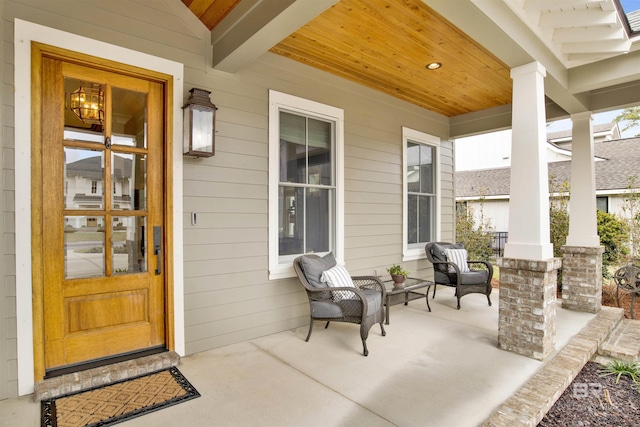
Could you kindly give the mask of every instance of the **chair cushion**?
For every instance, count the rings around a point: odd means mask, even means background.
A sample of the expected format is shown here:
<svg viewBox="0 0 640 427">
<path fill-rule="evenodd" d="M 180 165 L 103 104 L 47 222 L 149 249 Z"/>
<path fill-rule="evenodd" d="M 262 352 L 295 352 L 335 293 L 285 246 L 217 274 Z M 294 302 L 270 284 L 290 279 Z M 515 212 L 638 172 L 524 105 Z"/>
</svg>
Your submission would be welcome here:
<svg viewBox="0 0 640 427">
<path fill-rule="evenodd" d="M 433 243 L 431 247 L 431 252 L 433 259 L 437 262 L 447 262 L 447 257 L 445 253 L 445 249 L 462 249 L 465 247 L 460 243 L 453 244 L 449 243 Z M 440 264 L 435 264 L 434 266 L 435 270 L 442 271 L 447 271 L 447 266 Z"/>
<path fill-rule="evenodd" d="M 326 288 L 328 285 L 321 280 L 321 276 L 323 272 L 335 266 L 336 261 L 332 251 L 323 257 L 311 256 L 303 256 L 300 262 L 306 278 L 310 285 L 316 288 Z"/>
<path fill-rule="evenodd" d="M 344 299 L 336 303 L 317 301 L 311 301 L 311 316 L 315 318 L 330 318 L 353 317 L 360 317 L 362 314 L 362 304 L 360 300 L 348 299 Z M 367 301 L 367 312 L 365 317 L 375 314 L 381 309 L 382 303 L 382 295 L 379 291 L 367 289 L 363 289 L 362 291 Z"/>
<path fill-rule="evenodd" d="M 469 267 L 467 263 L 468 255 L 466 249 L 461 249 L 446 248 L 444 251 L 448 261 L 456 264 L 460 270 L 461 274 L 470 271 Z"/>
<path fill-rule="evenodd" d="M 312 318 L 339 318 L 343 317 L 343 315 L 341 307 L 335 303 L 319 301 L 310 301 L 311 314 Z"/>
<path fill-rule="evenodd" d="M 456 244 L 448 243 L 433 243 L 431 250 L 434 260 L 440 262 L 446 262 L 447 258 L 445 253 L 445 249 L 462 249 L 465 247 L 460 243 L 454 243 Z"/>
<path fill-rule="evenodd" d="M 382 305 L 382 294 L 380 291 L 369 289 L 361 289 L 362 292 L 367 301 L 367 311 L 364 317 L 367 317 L 379 311 Z M 348 299 L 345 298 L 338 302 L 345 316 L 350 317 L 358 317 L 362 315 L 362 305 L 360 300 Z"/>
<path fill-rule="evenodd" d="M 484 270 L 471 270 L 465 273 L 461 273 L 461 285 L 471 285 L 484 284 L 488 282 L 488 272 Z"/>
</svg>

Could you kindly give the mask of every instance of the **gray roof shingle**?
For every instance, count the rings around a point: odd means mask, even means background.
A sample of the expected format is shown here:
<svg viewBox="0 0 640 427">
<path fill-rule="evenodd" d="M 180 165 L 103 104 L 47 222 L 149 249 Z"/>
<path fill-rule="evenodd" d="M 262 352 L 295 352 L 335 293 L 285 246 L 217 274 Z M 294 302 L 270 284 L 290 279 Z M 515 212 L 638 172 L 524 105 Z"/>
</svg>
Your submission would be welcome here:
<svg viewBox="0 0 640 427">
<path fill-rule="evenodd" d="M 596 190 L 610 190 L 625 189 L 629 184 L 629 178 L 633 176 L 640 176 L 640 138 L 630 138 L 621 140 L 605 141 L 594 143 L 594 156 L 604 159 L 595 162 Z M 492 169 L 455 172 L 456 183 L 456 197 L 469 197 L 498 196 L 510 194 L 510 168 Z M 570 181 L 571 169 L 570 161 L 548 163 L 549 176 L 559 183 L 566 181 Z"/>
</svg>

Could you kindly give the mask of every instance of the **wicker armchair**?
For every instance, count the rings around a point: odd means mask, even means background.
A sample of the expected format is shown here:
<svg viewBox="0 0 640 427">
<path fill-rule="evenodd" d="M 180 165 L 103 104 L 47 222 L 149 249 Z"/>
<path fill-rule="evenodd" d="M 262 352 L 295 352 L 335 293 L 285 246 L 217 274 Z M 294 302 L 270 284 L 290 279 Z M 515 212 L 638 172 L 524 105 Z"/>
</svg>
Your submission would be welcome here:
<svg viewBox="0 0 640 427">
<path fill-rule="evenodd" d="M 351 276 L 354 287 L 331 287 L 319 280 L 321 273 L 337 265 L 331 253 L 324 257 L 320 257 L 314 254 L 300 256 L 294 260 L 293 265 L 300 282 L 306 290 L 310 306 L 310 321 L 308 334 L 305 341 L 309 341 L 312 332 L 314 320 L 326 321 L 325 329 L 328 328 L 330 322 L 346 322 L 360 324 L 360 335 L 362 340 L 364 357 L 368 355 L 366 342 L 370 328 L 376 323 L 380 324 L 382 336 L 386 335 L 383 324 L 385 317 L 384 304 L 386 293 L 385 287 L 376 276 Z"/>
<path fill-rule="evenodd" d="M 428 261 L 433 264 L 434 272 L 434 281 L 436 285 L 443 285 L 456 288 L 457 305 L 457 309 L 460 309 L 460 300 L 462 296 L 472 293 L 480 293 L 486 295 L 490 307 L 492 305 L 490 295 L 492 290 L 491 281 L 493 274 L 493 268 L 491 263 L 483 261 L 474 261 L 466 260 L 466 269 L 446 257 L 445 249 L 465 249 L 461 244 L 453 244 L 445 242 L 431 242 L 426 244 L 425 249 Z M 474 269 L 470 268 L 472 264 L 481 264 L 485 266 L 486 270 Z M 433 298 L 435 298 L 436 290 L 436 286 L 434 286 Z M 462 259 L 466 259 L 466 251 L 465 251 Z"/>
</svg>

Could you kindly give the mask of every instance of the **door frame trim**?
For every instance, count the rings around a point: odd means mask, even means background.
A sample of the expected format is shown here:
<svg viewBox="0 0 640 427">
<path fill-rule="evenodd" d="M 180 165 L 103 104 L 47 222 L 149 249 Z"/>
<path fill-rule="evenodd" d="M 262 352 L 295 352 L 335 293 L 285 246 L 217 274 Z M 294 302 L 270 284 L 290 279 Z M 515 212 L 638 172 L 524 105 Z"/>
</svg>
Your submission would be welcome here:
<svg viewBox="0 0 640 427">
<path fill-rule="evenodd" d="M 167 169 L 165 213 L 168 225 L 173 228 L 172 248 L 167 248 L 167 256 L 173 271 L 167 270 L 167 319 L 173 314 L 173 320 L 166 328 L 173 330 L 166 335 L 174 341 L 166 344 L 180 355 L 185 354 L 184 319 L 184 295 L 182 242 L 183 238 L 182 216 L 183 208 L 182 174 L 183 166 L 181 137 L 182 133 L 182 117 L 180 113 L 183 96 L 183 64 L 118 46 L 21 20 L 15 18 L 14 27 L 15 95 L 15 182 L 20 184 L 20 188 L 31 188 L 32 134 L 31 118 L 32 58 L 32 41 L 88 55 L 100 52 L 100 58 L 171 76 L 173 91 L 168 81 L 169 90 L 165 97 L 169 106 L 167 129 L 171 129 L 171 135 L 167 135 Z M 32 394 L 36 377 L 36 372 L 39 368 L 34 340 L 39 332 L 35 329 L 43 327 L 35 322 L 32 301 L 32 260 L 31 191 L 19 191 L 16 187 L 15 196 L 16 286 L 16 306 L 18 377 L 18 395 Z"/>
</svg>

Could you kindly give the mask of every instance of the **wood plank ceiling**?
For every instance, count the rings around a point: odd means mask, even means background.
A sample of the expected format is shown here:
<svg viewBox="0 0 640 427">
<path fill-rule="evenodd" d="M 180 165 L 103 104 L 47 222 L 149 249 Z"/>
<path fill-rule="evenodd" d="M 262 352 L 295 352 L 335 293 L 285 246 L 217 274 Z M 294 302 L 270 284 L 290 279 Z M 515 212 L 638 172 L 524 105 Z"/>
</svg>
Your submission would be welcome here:
<svg viewBox="0 0 640 427">
<path fill-rule="evenodd" d="M 512 83 L 507 66 L 419 0 L 341 0 L 272 48 L 272 52 L 325 71 L 449 117 L 511 103 Z M 239 0 L 181 0 L 211 30 L 237 5 Z M 428 70 L 425 65 L 437 61 L 443 66 L 436 70 Z"/>
</svg>

